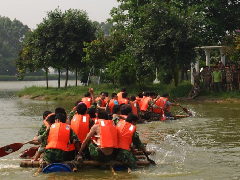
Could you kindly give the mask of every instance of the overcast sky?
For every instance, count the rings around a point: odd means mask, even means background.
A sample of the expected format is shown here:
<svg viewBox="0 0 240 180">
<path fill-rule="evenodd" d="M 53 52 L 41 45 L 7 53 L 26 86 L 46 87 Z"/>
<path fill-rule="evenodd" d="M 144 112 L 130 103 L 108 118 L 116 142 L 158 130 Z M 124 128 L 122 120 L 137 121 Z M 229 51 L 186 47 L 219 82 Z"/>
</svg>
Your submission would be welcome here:
<svg viewBox="0 0 240 180">
<path fill-rule="evenodd" d="M 0 0 L 0 16 L 8 17 L 12 20 L 15 18 L 32 29 L 35 29 L 37 24 L 41 23 L 43 19 L 47 16 L 46 12 L 51 11 L 55 9 L 59 6 L 59 7 L 63 12 L 68 9 L 72 8 L 73 9 L 78 9 L 86 11 L 88 15 L 90 20 L 95 21 L 101 22 L 105 22 L 107 18 L 111 18 L 109 14 L 111 9 L 118 6 L 117 0 Z"/>
</svg>

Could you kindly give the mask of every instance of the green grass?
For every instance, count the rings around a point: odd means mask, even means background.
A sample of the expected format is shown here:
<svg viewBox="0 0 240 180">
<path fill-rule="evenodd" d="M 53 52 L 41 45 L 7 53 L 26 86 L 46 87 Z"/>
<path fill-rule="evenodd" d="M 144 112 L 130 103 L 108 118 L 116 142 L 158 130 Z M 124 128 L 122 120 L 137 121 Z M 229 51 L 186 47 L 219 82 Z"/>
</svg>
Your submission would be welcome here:
<svg viewBox="0 0 240 180">
<path fill-rule="evenodd" d="M 44 96 L 44 100 L 79 100 L 88 90 L 87 86 L 68 86 L 67 88 L 61 87 L 62 88 L 49 87 L 49 90 L 44 87 L 33 86 L 29 87 L 23 89 L 19 91 L 17 95 L 20 97 L 27 95 L 29 95 L 33 98 Z M 169 93 L 172 98 L 183 97 L 187 97 L 192 87 L 192 85 L 187 81 L 180 84 L 177 88 L 172 85 L 158 84 L 140 85 L 136 85 L 126 86 L 127 90 L 129 96 L 136 95 L 141 92 L 148 91 L 154 91 L 161 96 L 164 93 Z M 208 96 L 209 98 L 230 99 L 240 99 L 240 95 L 239 91 L 229 92 L 215 93 L 210 91 L 202 90 L 201 89 L 200 96 Z M 111 93 L 116 92 L 117 94 L 120 90 L 121 86 L 110 84 L 103 84 L 97 85 L 96 84 L 88 86 L 94 89 L 94 95 L 98 95 L 102 92 L 108 92 L 111 98 Z"/>
</svg>

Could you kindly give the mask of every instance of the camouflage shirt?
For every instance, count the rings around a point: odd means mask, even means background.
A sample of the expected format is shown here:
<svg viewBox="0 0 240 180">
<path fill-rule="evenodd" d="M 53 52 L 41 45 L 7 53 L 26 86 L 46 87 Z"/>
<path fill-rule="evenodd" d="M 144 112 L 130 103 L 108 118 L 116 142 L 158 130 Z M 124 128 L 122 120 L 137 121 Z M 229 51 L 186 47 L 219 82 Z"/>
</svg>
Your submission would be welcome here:
<svg viewBox="0 0 240 180">
<path fill-rule="evenodd" d="M 43 122 L 43 124 L 38 132 L 38 136 L 43 134 L 46 130 L 46 128 L 47 128 L 45 124 Z"/>
<path fill-rule="evenodd" d="M 43 160 L 48 162 L 50 163 L 57 162 L 61 162 L 67 159 L 68 157 L 69 152 L 64 151 L 59 149 L 46 149 L 43 155 Z M 76 142 L 80 142 L 80 141 L 75 133 L 71 128 L 70 130 L 70 142 L 71 144 Z M 43 134 L 38 137 L 38 141 L 41 142 L 48 139 L 50 129 L 48 128 Z"/>
</svg>

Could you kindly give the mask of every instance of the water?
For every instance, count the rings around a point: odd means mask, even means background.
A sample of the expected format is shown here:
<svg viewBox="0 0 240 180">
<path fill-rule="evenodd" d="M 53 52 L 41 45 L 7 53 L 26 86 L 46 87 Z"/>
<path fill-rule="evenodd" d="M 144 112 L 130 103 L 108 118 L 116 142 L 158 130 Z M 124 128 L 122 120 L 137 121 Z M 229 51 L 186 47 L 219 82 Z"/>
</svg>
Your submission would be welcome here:
<svg viewBox="0 0 240 180">
<path fill-rule="evenodd" d="M 137 129 L 142 140 L 148 143 L 147 148 L 157 152 L 150 157 L 157 162 L 157 165 L 138 169 L 130 174 L 120 171 L 115 178 L 108 169 L 101 168 L 95 169 L 79 169 L 78 173 L 55 174 L 40 174 L 36 179 L 60 180 L 91 179 L 140 179 L 189 180 L 217 180 L 221 179 L 228 180 L 236 180 L 240 179 L 239 164 L 239 150 L 240 152 L 239 141 L 240 137 L 239 132 L 240 127 L 239 118 L 239 103 L 216 103 L 192 102 L 190 103 L 181 103 L 181 105 L 191 111 L 195 116 L 173 121 L 159 122 L 154 122 L 147 124 L 138 124 Z M 41 101 L 25 99 L 20 99 L 14 96 L 15 92 L 26 86 L 25 82 L 0 82 L 0 111 L 1 115 L 0 138 L 0 147 L 13 143 L 21 143 L 32 139 L 36 134 L 42 124 L 42 113 L 46 110 L 54 111 L 55 107 L 63 107 L 69 112 L 76 102 L 68 101 Z M 20 152 L 30 147 L 30 145 L 24 145 L 20 150 L 4 157 L 0 158 L 0 179 L 8 180 L 17 179 L 31 179 L 36 169 L 26 168 L 20 168 L 19 163 L 23 160 L 18 157 Z M 176 114 L 184 113 L 180 107 L 171 107 Z M 26 82 L 30 85 L 46 85 L 39 82 Z M 49 84 L 57 87 L 57 82 L 53 81 Z"/>
</svg>

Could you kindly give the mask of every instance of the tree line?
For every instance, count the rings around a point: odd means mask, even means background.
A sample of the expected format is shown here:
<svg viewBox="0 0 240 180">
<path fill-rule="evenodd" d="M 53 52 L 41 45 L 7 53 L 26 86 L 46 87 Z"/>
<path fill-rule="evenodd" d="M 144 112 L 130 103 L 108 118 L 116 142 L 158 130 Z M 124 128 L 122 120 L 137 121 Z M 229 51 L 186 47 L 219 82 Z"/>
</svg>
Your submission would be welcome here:
<svg viewBox="0 0 240 180">
<path fill-rule="evenodd" d="M 59 73 L 61 69 L 75 71 L 75 75 L 79 74 L 83 75 L 88 73 L 91 67 L 95 66 L 95 73 L 101 76 L 104 81 L 124 85 L 136 83 L 145 83 L 152 82 L 155 77 L 155 70 L 158 69 L 160 80 L 165 83 L 169 83 L 174 82 L 176 87 L 182 81 L 191 62 L 195 62 L 197 54 L 195 48 L 196 46 L 217 45 L 224 45 L 227 37 L 236 37 L 236 30 L 240 29 L 240 23 L 239 19 L 240 11 L 239 1 L 233 0 L 194 0 L 128 0 L 118 0 L 120 5 L 112 9 L 110 13 L 112 17 L 108 20 L 110 29 L 109 33 L 103 33 L 100 29 L 101 24 L 89 20 L 86 12 L 78 10 L 72 9 L 62 12 L 59 8 L 47 13 L 47 17 L 38 26 L 34 31 L 27 33 L 25 40 L 16 62 L 18 70 L 22 75 L 27 71 L 34 71 L 44 68 L 47 76 L 49 66 L 55 68 Z M 65 85 L 67 85 L 67 77 Z"/>
</svg>

